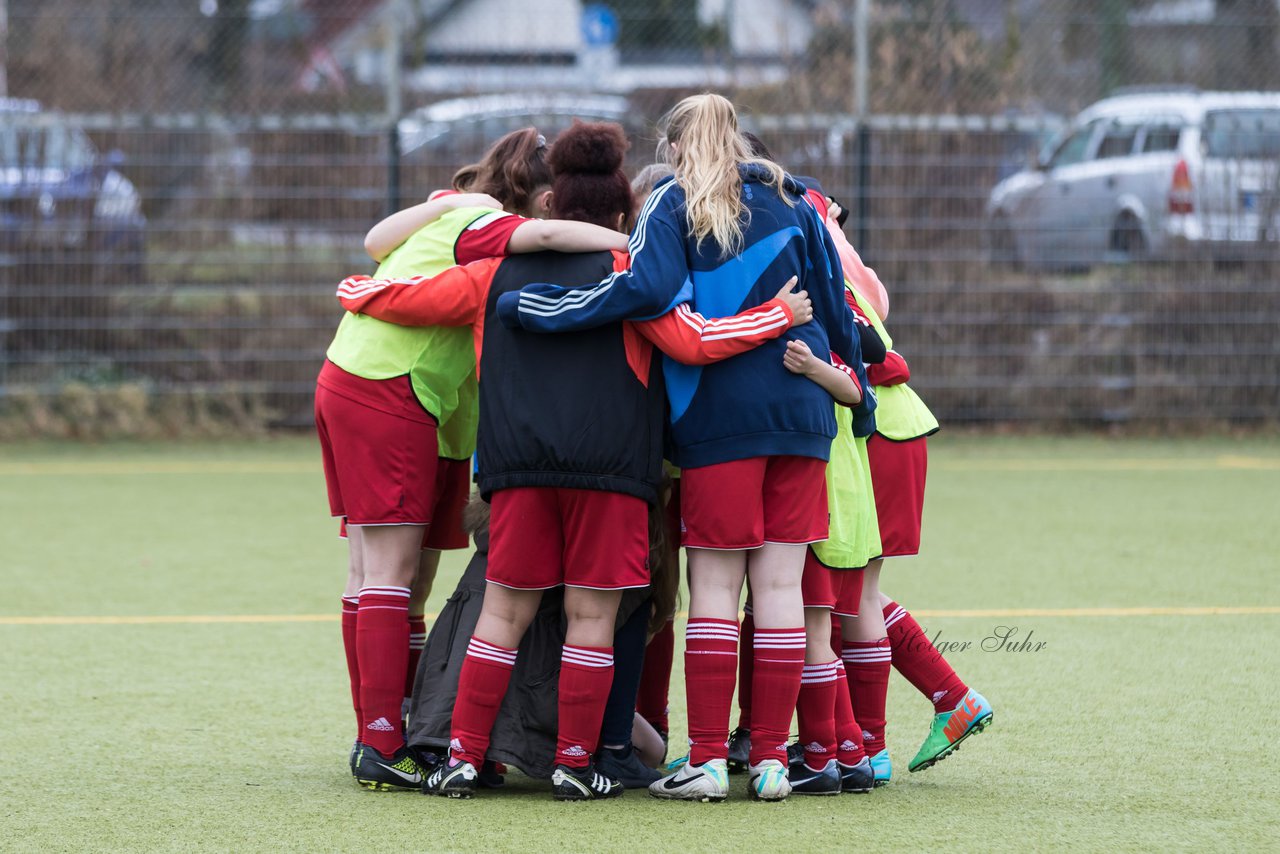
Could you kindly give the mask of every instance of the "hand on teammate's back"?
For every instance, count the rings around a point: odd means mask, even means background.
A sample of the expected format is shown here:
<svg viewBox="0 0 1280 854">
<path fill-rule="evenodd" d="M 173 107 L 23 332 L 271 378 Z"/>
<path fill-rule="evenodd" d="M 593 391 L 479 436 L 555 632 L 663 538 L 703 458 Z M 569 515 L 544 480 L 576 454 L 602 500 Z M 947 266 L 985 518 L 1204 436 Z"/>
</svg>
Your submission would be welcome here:
<svg viewBox="0 0 1280 854">
<path fill-rule="evenodd" d="M 792 290 L 796 286 L 798 279 L 793 275 L 780 290 L 774 298 L 783 300 L 788 306 L 792 313 L 792 327 L 804 324 L 810 321 L 813 316 L 813 306 L 806 290 L 801 290 L 797 292 Z"/>
<path fill-rule="evenodd" d="M 817 361 L 806 342 L 797 339 L 788 341 L 783 363 L 787 370 L 793 373 L 804 375 L 809 375 L 815 371 Z"/>
</svg>

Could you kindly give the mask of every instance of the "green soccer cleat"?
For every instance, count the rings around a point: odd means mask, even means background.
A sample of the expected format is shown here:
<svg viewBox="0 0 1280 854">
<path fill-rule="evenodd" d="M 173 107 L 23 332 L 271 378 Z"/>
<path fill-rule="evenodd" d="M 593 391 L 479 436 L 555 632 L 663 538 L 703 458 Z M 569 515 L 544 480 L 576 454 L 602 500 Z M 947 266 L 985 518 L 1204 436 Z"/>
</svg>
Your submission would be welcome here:
<svg viewBox="0 0 1280 854">
<path fill-rule="evenodd" d="M 908 769 L 912 773 L 927 769 L 957 750 L 961 742 L 971 735 L 982 731 L 991 724 L 993 717 L 992 705 L 981 695 L 971 688 L 953 710 L 935 715 L 929 733 L 917 754 L 910 764 Z"/>
<path fill-rule="evenodd" d="M 360 785 L 373 791 L 389 791 L 402 789 L 419 790 L 423 779 L 422 769 L 407 746 L 402 746 L 389 758 L 370 746 L 361 744 L 356 756 L 354 775 Z"/>
</svg>

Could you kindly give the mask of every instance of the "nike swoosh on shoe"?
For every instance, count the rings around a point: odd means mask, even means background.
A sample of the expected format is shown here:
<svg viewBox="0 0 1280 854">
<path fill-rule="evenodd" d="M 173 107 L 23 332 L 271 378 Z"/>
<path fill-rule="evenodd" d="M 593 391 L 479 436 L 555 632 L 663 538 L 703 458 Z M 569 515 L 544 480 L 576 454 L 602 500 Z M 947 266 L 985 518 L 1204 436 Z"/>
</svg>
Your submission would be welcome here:
<svg viewBox="0 0 1280 854">
<path fill-rule="evenodd" d="M 377 763 L 383 768 L 394 773 L 406 781 L 414 783 L 421 783 L 421 774 L 417 772 L 412 774 L 408 774 L 383 763 Z"/>
<path fill-rule="evenodd" d="M 670 790 L 674 790 L 706 775 L 702 772 L 700 772 L 678 781 L 673 778 L 664 782 L 664 788 Z"/>
</svg>

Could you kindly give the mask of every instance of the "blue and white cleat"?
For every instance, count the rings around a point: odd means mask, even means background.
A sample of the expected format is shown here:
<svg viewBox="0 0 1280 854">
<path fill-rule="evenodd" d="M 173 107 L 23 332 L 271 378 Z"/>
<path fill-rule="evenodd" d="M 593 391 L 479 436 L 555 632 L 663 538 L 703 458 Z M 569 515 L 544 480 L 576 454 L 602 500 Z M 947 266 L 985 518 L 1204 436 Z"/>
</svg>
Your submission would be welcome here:
<svg viewBox="0 0 1280 854">
<path fill-rule="evenodd" d="M 889 753 L 887 748 L 869 757 L 874 774 L 874 787 L 886 786 L 890 781 L 892 777 L 892 766 Z"/>
<path fill-rule="evenodd" d="M 749 766 L 749 793 L 755 799 L 767 801 L 783 801 L 790 795 L 792 789 L 788 769 L 781 761 L 774 759 L 766 759 L 756 765 Z"/>
<path fill-rule="evenodd" d="M 728 773 L 725 760 L 721 759 L 714 759 L 700 765 L 691 765 L 686 762 L 682 764 L 672 773 L 652 783 L 648 788 L 650 795 L 660 799 L 708 802 L 721 802 L 727 798 L 729 791 Z"/>
</svg>

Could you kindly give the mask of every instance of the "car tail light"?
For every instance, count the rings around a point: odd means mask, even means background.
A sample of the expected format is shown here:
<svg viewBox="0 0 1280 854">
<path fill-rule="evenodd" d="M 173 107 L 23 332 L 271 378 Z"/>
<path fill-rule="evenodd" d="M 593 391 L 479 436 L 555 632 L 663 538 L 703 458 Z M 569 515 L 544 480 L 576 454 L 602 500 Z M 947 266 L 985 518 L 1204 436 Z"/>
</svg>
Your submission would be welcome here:
<svg viewBox="0 0 1280 854">
<path fill-rule="evenodd" d="M 1169 214 L 1189 214 L 1194 212 L 1193 189 L 1188 166 L 1185 160 L 1179 160 L 1174 168 L 1169 195 Z"/>
</svg>

